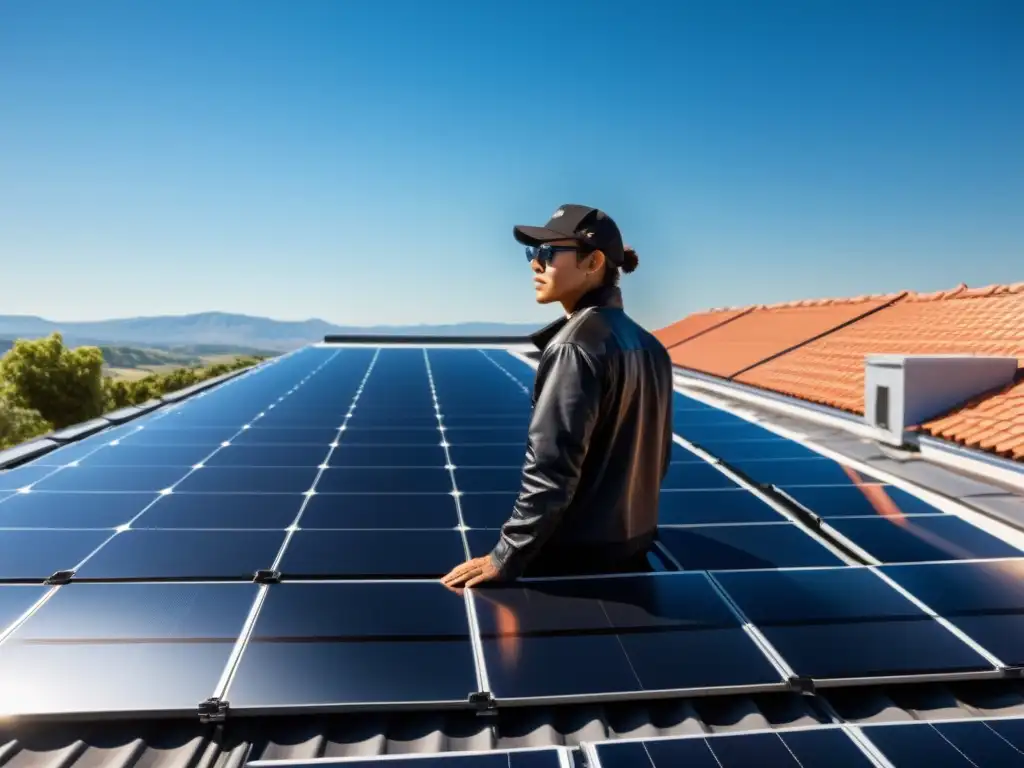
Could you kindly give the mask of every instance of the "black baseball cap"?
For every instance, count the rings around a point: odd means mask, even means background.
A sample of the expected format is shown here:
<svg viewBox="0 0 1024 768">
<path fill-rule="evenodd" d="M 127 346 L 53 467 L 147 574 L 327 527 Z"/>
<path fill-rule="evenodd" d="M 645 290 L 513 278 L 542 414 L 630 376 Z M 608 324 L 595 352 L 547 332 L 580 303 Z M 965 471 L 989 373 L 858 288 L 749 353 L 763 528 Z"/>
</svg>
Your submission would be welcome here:
<svg viewBox="0 0 1024 768">
<path fill-rule="evenodd" d="M 546 243 L 567 239 L 577 240 L 593 250 L 601 250 L 610 263 L 616 266 L 621 266 L 624 260 L 624 248 L 621 234 L 614 220 L 601 210 L 587 206 L 572 204 L 567 204 L 559 207 L 544 227 L 525 226 L 519 225 L 514 227 L 514 237 L 520 243 L 527 246 L 538 246 Z"/>
</svg>

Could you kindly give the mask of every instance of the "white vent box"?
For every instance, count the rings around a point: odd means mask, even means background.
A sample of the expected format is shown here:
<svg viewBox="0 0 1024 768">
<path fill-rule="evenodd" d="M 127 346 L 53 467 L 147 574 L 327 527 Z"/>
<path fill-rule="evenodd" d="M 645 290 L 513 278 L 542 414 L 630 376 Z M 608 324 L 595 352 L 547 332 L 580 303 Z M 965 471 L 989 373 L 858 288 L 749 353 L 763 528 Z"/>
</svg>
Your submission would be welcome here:
<svg viewBox="0 0 1024 768">
<path fill-rule="evenodd" d="M 904 432 L 907 428 L 940 416 L 973 398 L 1002 388 L 1013 381 L 1019 364 L 1016 358 L 972 355 L 868 355 L 865 362 L 865 418 L 868 424 L 876 428 L 881 441 L 897 446 L 905 444 Z"/>
</svg>

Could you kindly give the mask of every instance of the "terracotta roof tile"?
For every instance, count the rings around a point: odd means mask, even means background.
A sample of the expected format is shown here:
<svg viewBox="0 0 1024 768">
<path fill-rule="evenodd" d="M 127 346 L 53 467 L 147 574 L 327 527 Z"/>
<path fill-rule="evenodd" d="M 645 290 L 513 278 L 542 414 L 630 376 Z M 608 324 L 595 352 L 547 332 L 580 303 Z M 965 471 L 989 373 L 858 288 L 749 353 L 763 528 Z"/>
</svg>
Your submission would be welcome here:
<svg viewBox="0 0 1024 768">
<path fill-rule="evenodd" d="M 1020 369 L 1024 369 L 1024 282 L 971 288 L 965 284 L 932 293 L 910 293 L 842 299 L 803 300 L 748 308 L 743 314 L 729 316 L 729 323 L 715 325 L 707 319 L 726 309 L 692 316 L 664 330 L 680 327 L 680 338 L 691 328 L 701 328 L 700 334 L 677 343 L 670 351 L 675 364 L 856 413 L 863 413 L 864 358 L 871 354 L 967 354 L 1016 356 Z M 1000 392 L 980 397 L 949 414 L 917 427 L 919 431 L 975 448 L 1024 461 L 1024 370 L 1016 382 Z"/>
<path fill-rule="evenodd" d="M 888 296 L 864 297 L 849 299 L 792 302 L 758 307 L 708 332 L 673 346 L 670 351 L 673 361 L 678 365 L 724 377 L 732 377 L 746 369 L 875 310 L 898 298 L 902 293 Z"/>
<path fill-rule="evenodd" d="M 668 348 L 706 332 L 720 325 L 736 318 L 753 309 L 752 307 L 732 309 L 723 309 L 694 313 L 673 324 L 654 332 L 655 336 Z"/>
<path fill-rule="evenodd" d="M 926 294 L 912 293 L 886 307 L 741 373 L 735 380 L 856 413 L 863 413 L 864 358 L 870 354 L 967 354 L 1016 356 L 1024 369 L 1024 282 L 1011 285 L 995 285 L 972 289 L 963 284 L 949 290 Z M 984 396 L 946 416 L 920 426 L 922 431 L 969 446 L 1024 460 L 1024 380 L 999 393 Z M 707 372 L 725 376 L 724 370 L 734 365 L 736 354 L 729 349 L 744 342 L 726 339 L 715 332 L 702 337 L 707 348 L 717 341 L 726 344 L 716 359 L 698 361 Z M 774 331 L 766 327 L 758 331 L 757 344 L 768 345 L 765 336 L 772 332 L 779 348 L 787 346 L 796 330 Z M 802 327 L 810 337 L 819 326 L 810 314 Z"/>
</svg>

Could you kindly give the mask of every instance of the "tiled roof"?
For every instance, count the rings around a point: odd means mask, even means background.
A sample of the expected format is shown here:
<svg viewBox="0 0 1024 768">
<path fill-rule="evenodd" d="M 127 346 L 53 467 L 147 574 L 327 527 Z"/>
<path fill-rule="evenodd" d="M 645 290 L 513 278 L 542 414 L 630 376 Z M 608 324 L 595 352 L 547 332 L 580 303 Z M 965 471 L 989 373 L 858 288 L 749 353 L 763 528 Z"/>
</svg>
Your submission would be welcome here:
<svg viewBox="0 0 1024 768">
<path fill-rule="evenodd" d="M 742 309 L 717 309 L 692 314 L 673 324 L 654 332 L 654 334 L 667 349 L 695 337 L 734 319 L 752 310 L 753 307 Z"/>
<path fill-rule="evenodd" d="M 852 412 L 863 414 L 864 358 L 870 354 L 970 354 L 1016 356 L 1024 368 L 1024 283 L 970 289 L 966 285 L 930 294 L 908 293 L 894 296 L 887 306 L 883 299 L 799 303 L 756 308 L 739 319 L 672 349 L 673 359 L 679 365 Z M 1002 391 L 973 401 L 956 412 L 922 425 L 920 429 L 935 436 L 1018 459 L 1024 459 L 1024 380 Z"/>
<path fill-rule="evenodd" d="M 903 294 L 888 296 L 862 297 L 840 300 L 806 301 L 755 307 L 741 316 L 708 332 L 672 347 L 669 352 L 677 365 L 724 377 L 732 377 L 763 361 L 886 306 Z"/>
</svg>

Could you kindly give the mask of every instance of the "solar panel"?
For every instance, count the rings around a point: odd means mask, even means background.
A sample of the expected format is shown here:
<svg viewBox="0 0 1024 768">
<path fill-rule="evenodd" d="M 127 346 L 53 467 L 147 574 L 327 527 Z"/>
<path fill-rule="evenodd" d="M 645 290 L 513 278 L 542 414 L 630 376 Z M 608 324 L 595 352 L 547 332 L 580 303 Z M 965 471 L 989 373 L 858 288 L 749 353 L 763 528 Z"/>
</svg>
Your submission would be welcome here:
<svg viewBox="0 0 1024 768">
<path fill-rule="evenodd" d="M 742 440 L 728 440 L 708 439 L 700 442 L 699 447 L 726 463 L 750 460 L 776 460 L 821 458 L 819 454 L 800 444 L 784 438 L 774 436 L 770 438 Z"/>
<path fill-rule="evenodd" d="M 0 647 L 0 714 L 78 714 L 110 712 L 153 713 L 195 711 L 199 703 L 212 695 L 259 588 L 253 584 L 72 584 L 60 587 Z"/>
<path fill-rule="evenodd" d="M 348 442 L 350 435 L 345 435 L 341 444 L 332 452 L 329 463 L 330 467 L 400 467 L 404 468 L 443 467 L 446 463 L 446 456 L 439 442 L 433 445 L 353 445 Z"/>
<path fill-rule="evenodd" d="M 942 514 L 932 516 L 856 518 L 838 518 L 830 520 L 827 526 L 879 562 L 887 563 L 1015 557 L 1024 555 L 1020 549 L 955 516 Z"/>
<path fill-rule="evenodd" d="M 316 494 L 310 498 L 301 518 L 302 529 L 455 529 L 459 524 L 458 513 L 453 495 L 449 492 L 443 493 L 397 493 L 386 493 Z"/>
<path fill-rule="evenodd" d="M 881 482 L 874 478 L 827 458 L 818 458 L 773 460 L 747 460 L 731 462 L 735 468 L 756 482 L 763 484 L 772 484 L 787 489 L 792 486 L 849 485 Z"/>
<path fill-rule="evenodd" d="M 0 586 L 0 637 L 4 634 L 12 625 L 49 591 L 50 587 L 38 585 L 17 585 L 8 584 Z"/>
<path fill-rule="evenodd" d="M 161 496 L 132 523 L 133 528 L 283 529 L 291 525 L 306 497 L 301 494 L 230 493 L 184 493 L 176 492 Z"/>
<path fill-rule="evenodd" d="M 289 541 L 278 569 L 287 577 L 324 578 L 380 578 L 393 577 L 416 578 L 439 578 L 466 558 L 462 535 L 458 530 L 303 530 L 295 533 Z"/>
<path fill-rule="evenodd" d="M 706 525 L 684 527 L 658 526 L 658 541 L 684 570 L 719 570 L 825 566 L 838 566 L 846 564 L 818 540 L 809 535 L 805 529 L 785 520 L 783 523 Z"/>
<path fill-rule="evenodd" d="M 843 728 L 810 728 L 780 732 L 743 734 L 730 734 L 639 740 L 625 740 L 594 745 L 591 752 L 595 757 L 590 768 L 632 768 L 637 765 L 652 768 L 675 768 L 680 765 L 695 768 L 732 768 L 772 766 L 787 766 L 793 768 L 868 768 L 875 764 Z"/>
<path fill-rule="evenodd" d="M 837 517 L 903 516 L 921 514 L 941 514 L 941 510 L 916 496 L 890 485 L 849 485 L 845 486 L 825 486 L 789 487 L 784 490 L 787 495 L 817 516 L 826 519 Z"/>
<path fill-rule="evenodd" d="M 75 580 L 211 580 L 252 579 L 257 571 L 270 569 L 285 539 L 284 531 L 258 530 L 167 530 L 140 529 L 119 532 L 83 563 L 74 575 Z"/>
<path fill-rule="evenodd" d="M 79 463 L 82 468 L 101 467 L 120 467 L 129 468 L 153 466 L 175 466 L 187 468 L 203 461 L 213 450 L 209 445 L 134 445 L 127 441 L 113 446 L 108 446 L 80 459 Z"/>
<path fill-rule="evenodd" d="M 572 764 L 567 750 L 563 748 L 537 748 L 513 750 L 496 750 L 485 752 L 450 752 L 443 754 L 425 754 L 389 755 L 385 758 L 345 758 L 337 760 L 295 761 L 252 761 L 246 764 L 247 768 L 322 768 L 335 764 L 351 768 L 379 768 L 382 762 L 394 768 L 569 768 Z"/>
<path fill-rule="evenodd" d="M 474 591 L 473 596 L 491 693 L 499 703 L 583 697 L 618 698 L 669 691 L 680 692 L 699 689 L 740 690 L 770 690 L 781 685 L 781 673 L 759 649 L 704 574 L 681 573 L 623 577 L 538 580 Z"/>
<path fill-rule="evenodd" d="M 743 420 L 739 420 L 720 423 L 688 424 L 679 424 L 673 423 L 675 433 L 692 442 L 700 444 L 712 439 L 723 441 L 746 441 L 756 439 L 763 439 L 777 436 L 760 426 Z"/>
<path fill-rule="evenodd" d="M 0 581 L 42 582 L 62 571 L 73 570 L 112 535 L 113 531 L 105 530 L 2 530 L 0 534 Z"/>
<path fill-rule="evenodd" d="M 35 491 L 28 493 L 15 494 L 6 499 L 0 499 L 0 528 L 111 529 L 127 523 L 160 497 L 152 493 L 66 493 Z"/>
<path fill-rule="evenodd" d="M 1007 665 L 1024 667 L 1024 559 L 968 563 L 957 562 L 949 563 L 881 566 L 879 570 L 953 624 Z"/>
<path fill-rule="evenodd" d="M 376 582 L 271 584 L 225 696 L 233 710 L 273 710 L 405 704 L 467 704 L 469 694 L 479 689 L 465 600 L 435 582 Z"/>
<path fill-rule="evenodd" d="M 522 467 L 525 460 L 526 450 L 525 441 L 528 427 L 524 426 L 521 432 L 523 439 L 517 443 L 505 445 L 485 445 L 469 446 L 457 444 L 450 446 L 449 451 L 453 464 L 460 469 L 475 467 L 509 467 L 518 469 Z"/>
<path fill-rule="evenodd" d="M 518 497 L 518 489 L 514 491 L 493 493 L 462 493 L 459 499 L 462 517 L 466 526 L 473 528 L 493 529 L 500 528 L 512 513 L 514 505 Z"/>
<path fill-rule="evenodd" d="M 784 517 L 760 498 L 740 487 L 728 489 L 704 490 L 683 490 L 663 489 L 660 494 L 659 507 L 659 522 L 663 525 L 694 525 L 728 523 L 767 523 L 784 521 Z"/>
<path fill-rule="evenodd" d="M 263 444 L 245 445 L 233 444 L 219 450 L 203 463 L 207 467 L 317 467 L 322 463 L 326 455 L 328 445 L 269 445 Z"/>
<path fill-rule="evenodd" d="M 685 490 L 731 488 L 739 487 L 734 481 L 710 463 L 687 463 L 672 463 L 662 483 L 662 489 L 668 490 L 679 489 Z"/>
<path fill-rule="evenodd" d="M 35 465 L 27 465 L 0 472 L 0 491 L 15 491 L 31 485 L 46 477 L 55 471 L 55 467 Z"/>
<path fill-rule="evenodd" d="M 749 620 L 753 622 L 799 677 L 812 679 L 820 685 L 863 682 L 866 678 L 889 677 L 907 679 L 938 674 L 960 674 L 969 676 L 993 671 L 993 664 L 867 568 L 719 572 L 713 575 Z"/>
<path fill-rule="evenodd" d="M 1024 766 L 1024 719 L 1009 719 L 989 719 L 958 722 L 871 725 L 861 727 L 860 731 L 878 750 L 893 768 L 916 768 L 923 766 L 966 768 L 970 766 Z"/>
</svg>

